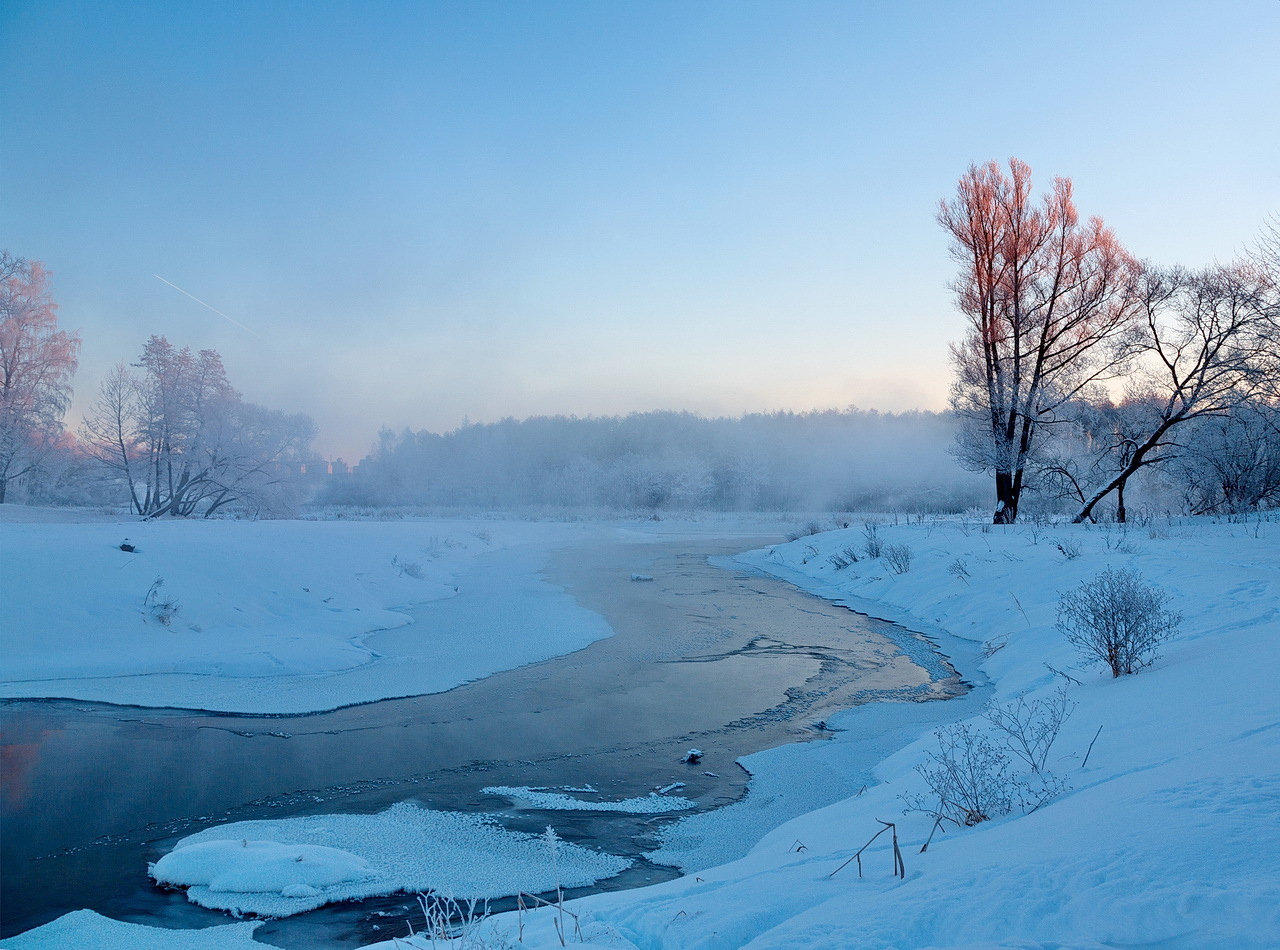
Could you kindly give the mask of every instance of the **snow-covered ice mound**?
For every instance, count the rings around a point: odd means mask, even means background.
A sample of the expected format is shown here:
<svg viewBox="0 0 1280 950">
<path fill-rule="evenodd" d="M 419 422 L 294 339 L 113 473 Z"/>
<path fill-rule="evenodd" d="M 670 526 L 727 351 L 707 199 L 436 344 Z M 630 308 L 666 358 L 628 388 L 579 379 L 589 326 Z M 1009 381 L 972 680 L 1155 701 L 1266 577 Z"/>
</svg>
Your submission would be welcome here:
<svg viewBox="0 0 1280 950">
<path fill-rule="evenodd" d="M 461 898 L 496 898 L 591 884 L 621 872 L 631 861 L 544 836 L 510 832 L 479 815 L 429 810 L 404 802 L 377 815 L 329 815 L 280 820 L 239 822 L 212 828 L 180 840 L 174 850 L 151 866 L 151 874 L 159 883 L 186 887 L 189 900 L 203 906 L 239 914 L 285 917 L 334 902 L 402 892 L 433 891 Z"/>
<path fill-rule="evenodd" d="M 322 888 L 364 880 L 372 875 L 368 860 L 342 850 L 323 846 L 240 839 L 206 841 L 180 846 L 151 866 L 152 877 L 163 883 L 186 887 L 206 887 L 210 892 L 276 894 L 289 898 L 319 897 Z"/>
</svg>

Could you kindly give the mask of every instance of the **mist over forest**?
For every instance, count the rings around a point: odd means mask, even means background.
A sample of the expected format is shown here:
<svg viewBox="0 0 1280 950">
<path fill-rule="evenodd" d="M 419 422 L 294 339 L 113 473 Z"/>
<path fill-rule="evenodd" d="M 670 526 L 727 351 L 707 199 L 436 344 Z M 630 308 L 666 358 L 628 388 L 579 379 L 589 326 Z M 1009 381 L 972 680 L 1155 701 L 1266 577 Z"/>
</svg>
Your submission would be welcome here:
<svg viewBox="0 0 1280 950">
<path fill-rule="evenodd" d="M 382 430 L 373 453 L 347 474 L 339 471 L 327 478 L 315 501 L 330 504 L 495 508 L 550 506 L 628 510 L 861 510 L 874 509 L 958 511 L 983 503 L 989 492 L 985 478 L 962 469 L 951 453 L 956 425 L 950 414 L 929 412 L 886 413 L 854 409 L 750 414 L 737 418 L 707 418 L 688 412 L 663 411 L 599 417 L 545 416 L 466 425 L 447 433 Z"/>
</svg>

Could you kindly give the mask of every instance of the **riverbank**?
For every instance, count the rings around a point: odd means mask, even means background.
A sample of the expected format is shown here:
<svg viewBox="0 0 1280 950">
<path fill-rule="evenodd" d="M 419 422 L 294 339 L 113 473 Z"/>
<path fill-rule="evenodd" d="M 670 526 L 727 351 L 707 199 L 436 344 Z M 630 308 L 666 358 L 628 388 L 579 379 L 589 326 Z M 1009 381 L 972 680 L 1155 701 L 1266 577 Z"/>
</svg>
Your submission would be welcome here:
<svg viewBox="0 0 1280 950">
<path fill-rule="evenodd" d="M 0 619 L 6 646 L 0 665 L 0 696 L 11 698 L 65 698 L 135 706 L 273 715 L 315 712 L 390 698 L 437 692 L 498 672 L 568 653 L 611 634 L 608 625 L 538 576 L 548 551 L 583 537 L 584 525 L 504 522 L 360 522 L 102 521 L 39 523 L 29 517 L 20 522 L 0 522 L 0 543 L 8 555 Z M 413 624 L 405 605 L 453 602 L 439 625 Z M 542 630 L 538 638 L 514 635 L 532 622 Z M 468 636 L 455 635 L 463 622 Z"/>
<path fill-rule="evenodd" d="M 968 640 L 996 704 L 1047 702 L 1061 688 L 1073 706 L 1054 744 L 1049 767 L 1063 782 L 1061 793 L 1035 810 L 1017 808 L 967 828 L 945 827 L 922 854 L 934 819 L 905 809 L 914 794 L 929 802 L 921 772 L 941 749 L 930 725 L 901 718 L 923 706 L 868 706 L 831 717 L 832 741 L 789 746 L 743 760 L 757 773 L 744 805 L 780 796 L 822 768 L 838 773 L 877 726 L 893 726 L 862 789 L 772 829 L 737 859 L 699 869 L 667 884 L 571 901 L 588 946 L 600 948 L 899 948 L 953 947 L 980 950 L 1060 944 L 1086 950 L 1147 944 L 1182 950 L 1273 950 L 1280 923 L 1280 834 L 1272 814 L 1280 786 L 1280 700 L 1273 682 L 1280 651 L 1280 523 L 1224 524 L 1197 522 L 1132 527 L 1030 525 L 1000 528 L 946 522 L 878 526 L 881 542 L 911 549 L 906 571 L 866 553 L 862 526 L 761 549 L 743 563 L 799 582 L 815 592 L 930 635 Z M 1108 568 L 1131 568 L 1168 592 L 1183 624 L 1152 667 L 1120 680 L 1081 660 L 1054 625 L 1059 596 Z M 13 946 L 172 947 L 154 933 L 79 915 Z M 474 936 L 476 946 L 510 943 L 535 948 L 560 947 L 551 912 L 494 916 Z M 905 865 L 904 877 L 895 877 L 889 834 L 862 853 L 863 876 L 851 859 L 883 825 L 894 821 Z M 244 925 L 227 925 L 221 947 L 254 946 Z M 731 822 L 717 832 L 750 840 L 760 826 Z M 974 708 L 954 707 L 972 729 L 990 730 Z M 878 708 L 891 714 L 877 725 L 864 717 Z"/>
<path fill-rule="evenodd" d="M 756 551 L 742 559 L 832 599 L 921 631 L 972 639 L 999 709 L 1048 702 L 1062 689 L 1071 708 L 1047 763 L 1063 788 L 1042 807 L 1017 807 L 967 828 L 947 824 L 922 854 L 935 820 L 909 804 L 937 807 L 921 770 L 938 761 L 942 748 L 932 730 L 922 729 L 876 765 L 861 793 L 788 822 L 764 835 L 746 856 L 652 888 L 574 902 L 589 946 L 600 948 L 858 948 L 876 950 L 942 947 L 984 950 L 1064 945 L 1080 950 L 1140 946 L 1195 950 L 1273 950 L 1280 925 L 1280 831 L 1273 806 L 1280 789 L 1280 696 L 1273 684 L 1280 657 L 1280 522 L 1221 523 L 1199 521 L 1138 527 L 1029 525 L 1004 528 L 948 523 L 877 526 L 879 541 L 911 549 L 906 572 L 866 553 L 862 526 Z M 1081 658 L 1055 626 L 1059 596 L 1108 568 L 1135 570 L 1168 592 L 1183 624 L 1149 669 L 1120 679 Z M 803 759 L 857 740 L 857 720 L 866 708 L 835 717 L 836 746 L 790 748 Z M 558 947 L 550 914 L 524 918 L 523 947 Z M 862 874 L 853 858 L 887 821 L 895 823 L 905 874 L 896 876 L 889 833 L 861 853 Z M 760 758 L 764 789 L 786 787 L 790 759 Z M 486 934 L 514 933 L 515 921 L 501 917 L 485 922 Z M 989 721 L 970 710 L 962 725 L 990 735 Z"/>
<path fill-rule="evenodd" d="M 631 886 L 671 874 L 643 860 L 661 826 L 642 814 L 600 813 L 591 803 L 625 801 L 671 785 L 701 813 L 741 798 L 747 778 L 734 759 L 801 738 L 821 739 L 813 724 L 869 696 L 929 697 L 955 694 L 952 670 L 931 660 L 924 668 L 897 642 L 911 635 L 842 610 L 757 572 L 710 565 L 769 538 L 739 534 L 751 526 L 600 525 L 549 553 L 540 578 L 607 623 L 613 635 L 563 657 L 492 675 L 449 691 L 299 716 L 258 717 L 29 701 L 5 706 L 6 744 L 26 754 L 9 769 L 3 842 L 7 932 L 41 923 L 65 910 L 88 906 L 125 919 L 191 926 L 210 922 L 147 885 L 145 870 L 193 833 L 238 822 L 235 840 L 287 837 L 286 816 L 369 815 L 408 799 L 441 811 L 489 814 L 510 831 L 541 833 L 549 823 L 570 839 L 637 863 L 634 869 L 600 887 Z M 368 638 L 384 653 L 386 639 L 473 629 L 475 616 L 462 595 L 405 611 L 416 623 Z M 379 912 L 403 918 L 402 899 L 338 907 L 322 915 L 335 944 L 355 946 L 376 938 Z M 453 575 L 463 591 L 521 588 L 508 560 L 490 563 L 481 555 Z M 266 924 L 259 938 L 297 947 L 299 931 L 321 931 L 312 920 Z M 853 789 L 829 778 L 792 805 L 800 810 L 842 797 Z M 569 788 L 576 803 L 572 812 L 539 806 L 536 788 Z M 661 841 L 666 864 L 700 861 L 686 838 Z M 396 889 L 394 876 L 369 881 L 367 894 Z M 697 767 L 679 761 L 691 745 L 706 751 Z M 458 889 L 471 876 L 446 879 L 432 871 L 438 886 Z M 529 611 L 523 636 L 538 637 L 537 614 Z M 515 788 L 515 799 L 493 792 L 492 786 Z M 400 886 L 422 887 L 416 870 Z M 358 891 L 335 886 L 333 901 Z M 773 825 L 795 811 L 768 816 Z M 227 895 L 244 907 L 261 905 Z M 636 571 L 653 580 L 635 584 Z"/>
</svg>

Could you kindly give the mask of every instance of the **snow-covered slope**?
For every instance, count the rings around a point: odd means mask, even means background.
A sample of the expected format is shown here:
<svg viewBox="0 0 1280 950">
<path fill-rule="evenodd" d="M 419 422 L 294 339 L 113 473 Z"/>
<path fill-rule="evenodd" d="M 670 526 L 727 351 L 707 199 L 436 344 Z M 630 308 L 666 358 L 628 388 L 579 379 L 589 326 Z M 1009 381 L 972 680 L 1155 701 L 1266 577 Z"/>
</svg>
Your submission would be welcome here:
<svg viewBox="0 0 1280 950">
<path fill-rule="evenodd" d="M 0 548 L 4 553 L 0 623 L 5 645 L 0 665 L 0 697 L 53 697 L 250 713 L 301 713 L 394 697 L 437 692 L 493 673 L 571 652 L 612 633 L 607 624 L 538 574 L 547 550 L 581 537 L 582 525 L 487 522 L 235 522 L 201 521 L 38 523 L 0 522 Z M 423 604 L 415 622 L 404 607 Z"/>
<path fill-rule="evenodd" d="M 830 598 L 928 634 L 962 637 L 988 646 L 963 673 L 988 680 L 992 703 L 1042 700 L 1064 687 L 1075 709 L 1062 728 L 1046 764 L 1070 789 L 1030 814 L 1018 809 L 968 828 L 947 827 L 920 853 L 934 821 L 919 811 L 904 814 L 905 798 L 929 795 L 917 769 L 939 745 L 930 727 L 911 727 L 918 704 L 901 707 L 899 746 L 866 772 L 866 790 L 802 815 L 763 835 L 744 857 L 652 888 L 599 895 L 571 903 L 588 947 L 639 950 L 662 948 L 912 949 L 917 948 L 1159 948 L 1169 950 L 1275 950 L 1280 940 L 1280 691 L 1274 683 L 1280 654 L 1280 521 L 1243 524 L 1194 523 L 1130 528 L 1075 526 L 994 528 L 946 522 L 879 526 L 882 542 L 911 548 L 910 570 L 894 574 L 883 559 L 866 557 L 862 526 L 804 538 L 741 558 Z M 1154 665 L 1135 676 L 1113 679 L 1100 665 L 1085 664 L 1055 626 L 1058 597 L 1107 568 L 1131 568 L 1170 593 L 1184 623 Z M 850 710 L 832 719 L 833 739 L 752 758 L 753 792 L 773 795 L 805 776 L 857 761 L 868 723 L 895 710 Z M 122 926 L 82 912 L 15 939 L 14 949 L 124 945 Z M 560 947 L 554 911 L 488 919 L 467 946 Z M 895 877 L 889 834 L 883 835 L 862 854 L 863 876 L 849 860 L 883 825 L 896 823 L 906 875 Z M 189 934 L 136 933 L 136 946 L 182 947 Z M 950 706 L 975 727 L 987 729 L 975 703 Z M 829 559 L 848 548 L 860 559 L 840 570 Z M 760 836 L 730 821 L 718 833 Z M 243 930 L 227 930 L 227 946 L 246 939 Z M 807 772 L 796 764 L 806 757 L 820 766 Z M 421 938 L 395 947 L 432 946 Z"/>
<path fill-rule="evenodd" d="M 1052 749 L 1049 766 L 1072 789 L 1029 815 L 1018 810 L 966 829 L 949 826 L 920 854 L 933 820 L 920 812 L 904 814 L 904 795 L 928 793 L 916 768 L 939 743 L 928 733 L 880 763 L 866 792 L 791 821 L 765 836 L 745 858 L 645 890 L 601 895 L 574 903 L 589 945 L 614 948 L 956 948 L 1159 947 L 1168 950 L 1274 950 L 1280 939 L 1280 697 L 1275 681 L 1280 652 L 1280 523 L 1238 525 L 1193 524 L 1158 528 L 1041 527 L 985 528 L 952 524 L 880 526 L 884 543 L 909 545 L 914 556 L 908 573 L 893 574 L 882 560 L 866 558 L 861 528 L 827 533 L 743 558 L 856 608 L 927 631 L 941 628 L 992 644 L 983 668 L 995 685 L 994 702 L 1045 698 L 1064 683 L 1075 708 Z M 1055 626 L 1058 595 L 1109 567 L 1131 567 L 1170 592 L 1185 621 L 1156 664 L 1136 676 L 1114 679 L 1098 665 L 1085 665 Z M 897 824 L 906 878 L 895 877 L 888 833 L 864 852 L 862 878 L 854 863 L 832 874 L 882 827 L 881 820 Z M 525 918 L 524 947 L 559 947 L 548 913 Z M 840 571 L 827 558 L 851 546 L 862 559 Z M 485 926 L 510 934 L 515 923 L 499 917 Z"/>
</svg>

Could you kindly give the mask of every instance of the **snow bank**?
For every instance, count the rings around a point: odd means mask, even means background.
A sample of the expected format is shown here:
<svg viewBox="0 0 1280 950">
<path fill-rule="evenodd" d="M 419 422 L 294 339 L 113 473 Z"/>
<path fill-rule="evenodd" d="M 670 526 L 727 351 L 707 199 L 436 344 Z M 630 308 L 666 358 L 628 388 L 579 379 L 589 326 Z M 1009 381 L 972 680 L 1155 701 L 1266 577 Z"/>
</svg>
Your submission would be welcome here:
<svg viewBox="0 0 1280 950">
<path fill-rule="evenodd" d="M 333 902 L 403 892 L 433 891 L 460 899 L 497 898 L 591 884 L 627 869 L 631 861 L 546 837 L 506 831 L 481 815 L 433 811 L 403 802 L 377 815 L 328 815 L 270 821 L 246 821 L 215 827 L 182 839 L 173 850 L 151 866 L 151 875 L 160 883 L 186 887 L 189 900 L 208 908 L 261 916 L 288 916 Z"/>
<path fill-rule="evenodd" d="M 239 923 L 194 930 L 170 930 L 117 921 L 88 910 L 80 910 L 65 915 L 40 928 L 6 939 L 3 944 L 5 950 L 261 950 L 263 944 L 253 940 L 252 935 L 259 923 Z"/>
<path fill-rule="evenodd" d="M 441 691 L 478 678 L 580 649 L 612 632 L 602 618 L 584 609 L 539 574 L 548 550 L 578 540 L 588 528 L 580 525 L 422 521 L 374 522 L 89 521 L 85 523 L 34 523 L 27 509 L 21 522 L 0 521 L 0 546 L 6 553 L 5 595 L 0 600 L 0 628 L 6 632 L 0 667 L 0 697 L 52 697 L 233 712 L 277 714 L 320 711 L 361 702 Z M 149 605 L 146 596 L 158 577 L 164 581 Z M 177 613 L 157 608 L 171 599 Z M 136 551 L 120 550 L 126 538 Z"/>
<path fill-rule="evenodd" d="M 1280 658 L 1280 522 L 1230 525 L 1201 522 L 1139 528 L 1081 526 L 996 528 L 952 523 L 880 526 L 884 543 L 910 545 L 915 555 L 909 573 L 893 574 L 881 560 L 865 558 L 840 571 L 827 558 L 863 541 L 861 528 L 823 534 L 743 557 L 744 561 L 865 611 L 933 635 L 956 634 L 986 648 L 979 672 L 990 678 L 993 701 L 1043 698 L 1064 683 L 1076 708 L 1061 730 L 1048 765 L 1071 789 L 1030 815 L 1017 811 L 971 828 L 948 827 L 920 854 L 933 820 L 920 812 L 904 813 L 904 795 L 929 792 L 916 768 L 938 745 L 928 724 L 909 726 L 911 704 L 899 744 L 865 772 L 866 788 L 772 830 L 740 859 L 647 889 L 598 895 L 572 903 L 590 946 L 617 948 L 697 948 L 915 950 L 937 946 L 970 950 L 1059 946 L 1083 950 L 1143 945 L 1179 950 L 1274 950 L 1280 930 L 1280 827 L 1273 810 L 1280 793 L 1280 692 L 1274 685 Z M 1131 567 L 1170 592 L 1185 621 L 1156 664 L 1135 676 L 1113 679 L 1100 665 L 1084 663 L 1055 627 L 1058 596 L 1108 567 Z M 786 773 L 798 758 L 835 763 L 832 749 L 861 742 L 863 718 L 873 705 L 840 715 L 832 741 L 791 747 L 785 756 L 760 756 L 748 798 L 803 784 L 806 773 Z M 861 878 L 854 863 L 831 875 L 881 828 L 879 820 L 895 822 L 906 866 L 906 879 L 895 878 L 888 834 L 865 851 Z M 525 917 L 524 947 L 559 947 L 549 914 Z M 982 728 L 976 704 L 933 703 Z M 499 916 L 486 926 L 510 932 L 512 925 Z"/>
</svg>

